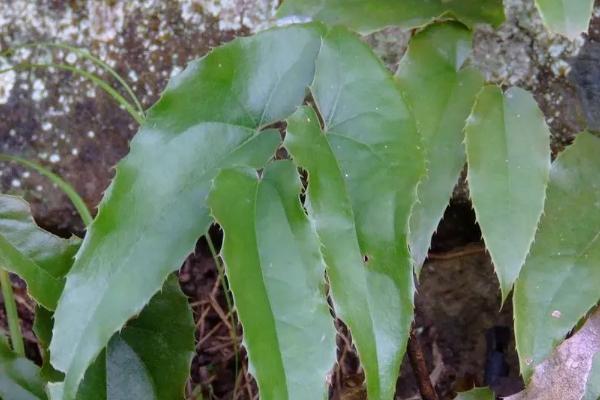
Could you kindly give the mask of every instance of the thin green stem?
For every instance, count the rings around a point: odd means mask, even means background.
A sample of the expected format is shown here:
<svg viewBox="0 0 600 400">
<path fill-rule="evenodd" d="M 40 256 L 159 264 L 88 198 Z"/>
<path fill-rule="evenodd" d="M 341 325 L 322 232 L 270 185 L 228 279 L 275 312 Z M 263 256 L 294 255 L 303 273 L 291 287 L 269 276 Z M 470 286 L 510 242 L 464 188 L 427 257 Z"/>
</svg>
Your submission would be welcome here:
<svg viewBox="0 0 600 400">
<path fill-rule="evenodd" d="M 122 86 L 136 106 L 138 111 L 142 115 L 144 115 L 144 110 L 139 100 L 132 89 L 122 77 L 110 66 L 105 62 L 95 56 L 86 49 L 83 49 L 61 43 L 42 42 L 19 46 L 22 47 L 47 47 L 68 50 L 90 61 L 94 64 L 107 72 Z"/>
<path fill-rule="evenodd" d="M 4 301 L 11 341 L 13 349 L 19 356 L 25 356 L 25 352 L 23 338 L 20 327 L 19 318 L 13 291 L 8 272 L 4 269 L 0 269 L 0 284 Z"/>
<path fill-rule="evenodd" d="M 10 161 L 15 162 L 32 169 L 49 179 L 61 189 L 73 204 L 82 219 L 85 226 L 89 226 L 92 222 L 93 218 L 83 199 L 81 197 L 71 185 L 59 176 L 46 168 L 38 164 L 20 157 L 11 155 L 3 154 L 0 153 L 0 161 Z"/>
<path fill-rule="evenodd" d="M 124 89 L 133 101 L 140 115 L 144 116 L 145 112 L 141 103 L 130 86 L 127 83 L 115 70 L 106 63 L 92 54 L 87 50 L 78 48 L 63 44 L 49 43 L 42 43 L 41 45 L 69 50 L 89 60 L 96 65 L 108 72 Z"/>
<path fill-rule="evenodd" d="M 0 70 L 0 74 L 13 70 L 43 68 L 55 68 L 65 70 L 80 75 L 94 83 L 117 101 L 117 103 L 121 106 L 141 125 L 144 121 L 144 116 L 137 111 L 133 105 L 129 103 L 126 99 L 104 80 L 96 75 L 76 67 L 64 64 L 47 63 L 43 64 L 35 63 L 21 63 L 7 69 Z"/>
<path fill-rule="evenodd" d="M 132 89 L 122 77 L 111 67 L 105 62 L 100 59 L 87 50 L 61 43 L 43 42 L 38 42 L 36 43 L 29 43 L 13 47 L 1 53 L 0 56 L 8 56 L 18 49 L 25 48 L 41 47 L 54 48 L 70 51 L 90 61 L 97 66 L 109 73 L 124 89 L 135 104 L 139 113 L 142 115 L 146 114 L 139 100 Z"/>
<path fill-rule="evenodd" d="M 236 386 L 237 384 L 237 379 L 239 363 L 239 353 L 237 332 L 236 330 L 237 324 L 233 315 L 233 301 L 231 298 L 229 288 L 225 279 L 225 268 L 220 258 L 215 249 L 215 247 L 209 233 L 205 235 L 207 243 L 218 272 L 218 277 L 223 290 L 228 309 L 231 316 L 231 324 L 232 328 L 230 333 L 234 346 L 235 368 Z"/>
</svg>

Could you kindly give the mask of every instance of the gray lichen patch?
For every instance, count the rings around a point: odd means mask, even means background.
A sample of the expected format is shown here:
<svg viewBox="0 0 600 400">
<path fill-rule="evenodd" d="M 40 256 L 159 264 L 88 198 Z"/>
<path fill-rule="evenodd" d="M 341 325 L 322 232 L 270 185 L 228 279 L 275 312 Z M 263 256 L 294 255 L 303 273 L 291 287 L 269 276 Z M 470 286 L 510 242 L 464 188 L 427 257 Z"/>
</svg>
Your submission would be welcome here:
<svg viewBox="0 0 600 400">
<path fill-rule="evenodd" d="M 554 76 L 564 76 L 568 73 L 570 68 L 568 60 L 577 54 L 584 42 L 583 35 L 574 41 L 549 32 L 543 24 L 533 0 L 505 0 L 506 21 L 498 29 L 494 29 L 489 26 L 479 26 L 475 33 L 473 62 L 481 70 L 489 81 L 507 85 L 517 85 L 530 89 L 534 89 L 539 85 L 540 73 L 543 69 L 549 69 Z"/>
<path fill-rule="evenodd" d="M 506 21 L 499 29 L 495 30 L 488 26 L 481 26 L 476 30 L 474 41 L 473 64 L 481 70 L 488 81 L 507 86 L 520 86 L 533 92 L 546 117 L 546 121 L 552 130 L 552 147 L 557 151 L 572 141 L 574 135 L 583 129 L 586 125 L 577 91 L 568 79 L 573 61 L 578 55 L 585 42 L 584 34 L 573 41 L 559 35 L 550 33 L 543 24 L 533 0 L 505 0 Z"/>
<path fill-rule="evenodd" d="M 245 35 L 269 25 L 277 0 L 181 0 L 168 2 L 155 0 L 69 2 L 16 0 L 0 4 L 0 52 L 25 43 L 51 41 L 88 49 L 118 72 L 131 86 L 145 108 L 155 103 L 169 78 L 183 69 L 190 60 L 200 57 L 211 49 L 239 35 Z M 107 94 L 82 76 L 56 68 L 38 68 L 12 71 L 0 75 L 0 151 L 21 156 L 49 167 L 74 185 L 90 206 L 96 206 L 109 182 L 115 164 L 127 153 L 128 142 L 138 128 L 137 123 Z M 44 225 L 67 230 L 78 220 L 72 207 L 63 195 L 46 180 L 15 165 L 0 164 L 1 191 L 25 195 L 33 204 L 34 212 Z M 8 58 L 0 58 L 0 70 L 22 63 L 54 63 L 77 67 L 98 75 L 116 88 L 117 82 L 94 65 L 68 50 L 40 48 L 21 48 Z"/>
</svg>

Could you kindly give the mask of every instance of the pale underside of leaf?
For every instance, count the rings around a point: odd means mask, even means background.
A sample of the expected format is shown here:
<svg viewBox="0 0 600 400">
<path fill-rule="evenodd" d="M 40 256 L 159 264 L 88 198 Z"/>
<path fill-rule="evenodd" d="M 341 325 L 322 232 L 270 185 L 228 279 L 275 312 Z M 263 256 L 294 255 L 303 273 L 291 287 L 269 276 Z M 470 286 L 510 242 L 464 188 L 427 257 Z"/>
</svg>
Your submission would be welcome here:
<svg viewBox="0 0 600 400">
<path fill-rule="evenodd" d="M 397 26 L 408 29 L 426 25 L 435 19 L 442 16 L 451 15 L 467 25 L 472 27 L 475 23 L 483 22 L 498 26 L 504 19 L 504 11 L 501 0 L 412 0 L 285 0 L 277 12 L 280 19 L 291 18 L 298 20 L 312 19 L 326 22 L 332 25 L 344 25 L 363 33 L 369 33 L 390 26 Z"/>
<path fill-rule="evenodd" d="M 121 332 L 113 335 L 106 349 L 88 369 L 77 393 L 77 400 L 120 400 L 133 399 L 180 400 L 183 395 L 194 350 L 194 334 L 195 326 L 186 296 L 182 293 L 176 276 L 172 274 L 159 293 L 155 295 L 139 316 L 129 322 Z M 50 387 L 51 398 L 61 398 L 63 391 L 63 383 L 52 383 Z"/>
<path fill-rule="evenodd" d="M 148 119 L 132 142 L 130 154 L 118 165 L 115 178 L 101 203 L 98 215 L 89 230 L 70 273 L 56 311 L 53 339 L 50 346 L 53 366 L 66 373 L 64 399 L 72 400 L 86 369 L 106 345 L 113 334 L 132 316 L 138 313 L 162 284 L 169 273 L 178 268 L 194 247 L 195 242 L 207 229 L 210 219 L 205 200 L 212 179 L 220 168 L 238 165 L 260 167 L 271 157 L 279 143 L 277 131 L 257 133 L 260 129 L 288 115 L 305 96 L 305 89 L 314 75 L 314 59 L 319 49 L 322 28 L 317 24 L 268 30 L 253 37 L 235 40 L 193 63 L 170 83 L 160 100 L 149 112 Z"/>
<path fill-rule="evenodd" d="M 596 311 L 589 318 L 580 330 L 571 337 L 558 346 L 549 358 L 535 368 L 531 380 L 524 391 L 505 399 L 508 400 L 597 400 L 600 395 L 598 384 L 598 358 L 600 354 L 600 311 Z"/>
<path fill-rule="evenodd" d="M 7 195 L 0 195 L 0 264 L 2 268 L 17 274 L 25 280 L 30 295 L 40 304 L 49 309 L 54 309 L 64 284 L 62 277 L 68 270 L 72 263 L 72 259 L 79 243 L 79 239 L 62 239 L 43 230 L 37 226 L 31 215 L 29 205 L 22 199 Z"/>
<path fill-rule="evenodd" d="M 78 390 L 76 400 L 116 400 L 137 399 L 158 400 L 157 396 L 149 373 L 139 356 L 118 334 L 111 338 L 107 347 L 89 368 Z M 49 390 L 51 399 L 63 397 L 64 387 L 59 383 L 50 383 Z"/>
<path fill-rule="evenodd" d="M 578 135 L 574 143 L 558 156 L 551 169 L 546 204 L 532 248 L 515 286 L 514 298 L 515 334 L 522 374 L 527 378 L 531 375 L 533 367 L 549 356 L 552 350 L 578 322 L 599 301 L 600 271 L 600 182 L 597 175 L 600 170 L 600 139 L 586 132 Z"/>
<path fill-rule="evenodd" d="M 413 276 L 406 240 L 409 212 L 415 198 L 416 185 L 424 170 L 415 124 L 393 79 L 368 48 L 353 35 L 341 28 L 334 28 L 325 38 L 318 58 L 314 81 L 311 87 L 312 93 L 324 121 L 326 134 L 321 133 L 318 116 L 310 108 L 301 108 L 289 119 L 285 145 L 295 162 L 308 172 L 307 206 L 322 244 L 336 313 L 350 328 L 365 372 L 369 397 L 375 399 L 388 399 L 393 396 L 400 362 L 404 353 L 413 313 Z M 360 63 L 353 63 L 352 59 L 360 59 Z"/>
<path fill-rule="evenodd" d="M 481 74 L 472 68 L 462 67 L 471 50 L 471 33 L 466 27 L 457 23 L 448 22 L 430 26 L 413 37 L 398 69 L 397 76 L 402 90 L 411 108 L 423 139 L 428 171 L 419 184 L 417 195 L 418 200 L 413 208 L 410 221 L 409 242 L 415 268 L 419 271 L 427 255 L 431 239 L 443 215 L 466 160 L 463 129 L 477 94 L 482 87 L 483 81 Z"/>
<path fill-rule="evenodd" d="M 550 135 L 543 116 L 531 94 L 519 88 L 511 88 L 505 94 L 497 86 L 486 86 L 480 94 L 465 128 L 469 187 L 471 198 L 486 246 L 491 256 L 499 281 L 503 302 L 507 298 L 529 251 L 543 210 L 550 166 Z"/>
<path fill-rule="evenodd" d="M 107 360 L 106 367 L 107 385 L 107 399 L 116 400 L 125 400 L 133 398 L 144 399 L 159 399 L 153 386 L 152 379 L 139 356 L 131 348 L 125 341 L 118 336 L 114 336 L 109 343 L 106 356 Z"/>
<path fill-rule="evenodd" d="M 547 28 L 552 32 L 561 34 L 573 40 L 583 32 L 586 32 L 591 18 L 594 5 L 594 0 L 535 0 L 535 3 Z"/>
<path fill-rule="evenodd" d="M 320 255 L 318 239 L 305 214 L 299 200 L 301 186 L 296 169 L 290 161 L 279 161 L 266 167 L 261 180 L 257 180 L 256 171 L 245 169 L 223 170 L 216 178 L 209 200 L 214 216 L 224 230 L 225 236 L 222 252 L 226 264 L 229 281 L 244 330 L 244 342 L 249 354 L 251 370 L 258 382 L 260 398 L 265 400 L 306 399 L 327 399 L 326 376 L 335 362 L 335 331 L 324 292 L 324 263 Z"/>
<path fill-rule="evenodd" d="M 44 392 L 44 384 L 41 378 L 39 368 L 32 362 L 24 357 L 21 357 L 12 352 L 7 342 L 4 337 L 0 337 L 0 398 L 6 400 L 45 400 L 46 396 Z"/>
</svg>

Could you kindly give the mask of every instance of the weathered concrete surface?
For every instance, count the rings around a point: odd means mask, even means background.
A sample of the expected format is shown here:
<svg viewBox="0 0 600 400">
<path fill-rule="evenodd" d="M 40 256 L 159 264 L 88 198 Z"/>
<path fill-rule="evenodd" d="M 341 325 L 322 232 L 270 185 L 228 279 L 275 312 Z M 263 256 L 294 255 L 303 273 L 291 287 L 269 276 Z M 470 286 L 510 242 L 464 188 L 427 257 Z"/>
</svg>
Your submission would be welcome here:
<svg viewBox="0 0 600 400">
<path fill-rule="evenodd" d="M 187 62 L 204 54 L 212 48 L 239 35 L 244 35 L 271 25 L 277 0 L 184 0 L 166 2 L 155 0 L 117 1 L 95 1 L 15 0 L 0 2 L 1 49 L 34 41 L 60 41 L 87 48 L 114 67 L 130 84 L 146 109 L 154 103 L 170 77 L 185 67 Z M 85 79 L 67 72 L 51 69 L 0 74 L 0 150 L 23 156 L 46 165 L 71 182 L 92 207 L 97 204 L 112 175 L 112 168 L 127 152 L 128 142 L 138 127 L 127 113 L 117 107 L 112 99 Z M 583 44 L 583 40 L 572 43 L 557 36 L 550 36 L 544 29 L 531 0 L 507 0 L 507 22 L 496 32 L 485 26 L 477 27 L 472 62 L 482 70 L 489 81 L 509 85 L 518 85 L 533 90 L 554 133 L 553 144 L 557 151 L 571 141 L 574 134 L 585 126 L 585 114 L 579 101 L 577 90 L 565 77 L 570 69 L 569 62 Z M 42 224 L 57 230 L 83 229 L 73 209 L 63 196 L 44 179 L 13 165 L 4 164 L 0 170 L 1 190 L 26 195 L 33 204 L 35 214 Z M 366 38 L 391 69 L 395 68 L 406 47 L 410 34 L 393 28 Z M 97 73 L 95 68 L 70 52 L 22 49 L 10 60 L 72 63 Z M 590 53 L 586 50 L 575 64 L 578 76 L 594 77 L 594 64 L 587 62 Z M 593 96 L 579 86 L 585 105 L 593 104 Z M 7 60 L 0 60 L 0 69 L 10 65 Z M 593 115 L 593 107 L 587 107 L 587 116 Z"/>
<path fill-rule="evenodd" d="M 187 62 L 203 55 L 211 49 L 240 35 L 245 35 L 267 23 L 275 5 L 273 0 L 244 1 L 240 0 L 172 1 L 145 0 L 129 1 L 88 1 L 17 0 L 0 2 L 0 48 L 4 50 L 15 45 L 37 41 L 51 41 L 67 43 L 88 49 L 110 65 L 130 83 L 146 109 L 157 100 L 168 79 L 186 66 Z M 54 69 L 38 69 L 0 75 L 0 148 L 2 152 L 16 154 L 46 165 L 72 183 L 91 207 L 96 206 L 112 175 L 112 167 L 127 153 L 129 141 L 137 129 L 136 122 L 107 95 L 88 81 L 76 75 Z M 2 191 L 25 195 L 33 204 L 35 215 L 42 224 L 58 231 L 82 230 L 82 225 L 64 196 L 44 179 L 19 167 L 4 164 L 0 170 Z M 11 61 L 66 63 L 83 67 L 91 72 L 100 73 L 92 64 L 77 59 L 75 54 L 63 51 L 21 49 Z M 11 65 L 6 59 L 0 62 L 0 70 Z"/>
</svg>

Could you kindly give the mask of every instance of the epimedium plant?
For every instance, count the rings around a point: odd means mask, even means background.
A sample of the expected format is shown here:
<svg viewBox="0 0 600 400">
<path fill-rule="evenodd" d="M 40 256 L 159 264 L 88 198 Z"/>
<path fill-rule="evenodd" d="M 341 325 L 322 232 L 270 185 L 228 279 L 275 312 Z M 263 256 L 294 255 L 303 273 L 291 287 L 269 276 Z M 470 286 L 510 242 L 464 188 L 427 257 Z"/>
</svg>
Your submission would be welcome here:
<svg viewBox="0 0 600 400">
<path fill-rule="evenodd" d="M 333 314 L 348 326 L 364 370 L 368 399 L 392 399 L 412 323 L 415 283 L 435 231 L 466 161 L 471 200 L 499 281 L 503 302 L 514 289 L 515 332 L 522 373 L 527 381 L 573 328 L 582 323 L 599 300 L 600 222 L 600 139 L 585 131 L 551 163 L 549 131 L 533 97 L 523 89 L 492 86 L 468 63 L 473 23 L 500 24 L 504 18 L 501 0 L 432 2 L 287 0 L 279 11 L 282 19 L 305 22 L 275 28 L 230 42 L 193 63 L 171 81 L 158 102 L 145 115 L 133 105 L 125 108 L 142 124 L 92 220 L 81 211 L 89 225 L 84 239 L 60 239 L 36 227 L 24 202 L 11 196 L 0 196 L 0 258 L 3 268 L 22 277 L 38 306 L 35 331 L 43 348 L 44 364 L 40 370 L 24 358 L 17 334 L 11 335 L 12 348 L 0 341 L 0 397 L 8 399 L 181 399 L 194 347 L 192 314 L 173 274 L 215 220 L 225 232 L 221 254 L 244 333 L 244 343 L 262 400 L 327 398 L 327 376 L 335 361 L 335 333 Z M 417 29 L 394 77 L 350 28 L 366 33 L 390 25 Z M 537 1 L 538 8 L 550 29 L 571 36 L 587 27 L 592 1 Z M 579 390 L 591 396 L 586 377 L 598 374 L 592 351 Z M 491 398 L 488 390 L 479 389 L 463 398 Z M 286 149 L 288 159 L 274 159 L 279 147 Z M 283 142 L 278 123 L 285 122 Z"/>
</svg>

